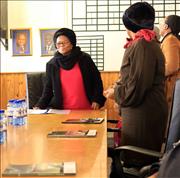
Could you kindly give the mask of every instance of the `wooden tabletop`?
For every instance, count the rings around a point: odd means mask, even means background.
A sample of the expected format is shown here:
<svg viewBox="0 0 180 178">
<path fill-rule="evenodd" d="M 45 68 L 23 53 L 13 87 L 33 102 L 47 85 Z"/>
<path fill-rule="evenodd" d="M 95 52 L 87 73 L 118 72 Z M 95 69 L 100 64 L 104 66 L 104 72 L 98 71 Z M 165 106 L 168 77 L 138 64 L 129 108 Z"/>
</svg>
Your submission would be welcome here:
<svg viewBox="0 0 180 178">
<path fill-rule="evenodd" d="M 29 115 L 27 121 L 28 123 L 24 126 L 16 127 L 8 126 L 8 134 L 7 143 L 1 144 L 1 165 L 2 171 L 6 168 L 8 164 L 30 164 L 48 162 L 75 161 L 77 165 L 77 174 L 74 176 L 64 176 L 67 178 L 73 177 L 84 178 L 107 178 L 107 139 L 106 110 L 99 110 L 95 111 L 91 110 L 76 110 L 71 112 L 68 114 L 55 114 L 33 115 Z M 92 138 L 47 138 L 47 133 L 54 130 L 70 130 L 68 129 L 74 130 L 93 129 L 97 129 L 97 136 Z M 106 118 L 104 122 L 100 124 L 63 124 L 60 122 L 67 119 L 80 118 L 84 118 L 86 117 L 101 117 Z"/>
</svg>

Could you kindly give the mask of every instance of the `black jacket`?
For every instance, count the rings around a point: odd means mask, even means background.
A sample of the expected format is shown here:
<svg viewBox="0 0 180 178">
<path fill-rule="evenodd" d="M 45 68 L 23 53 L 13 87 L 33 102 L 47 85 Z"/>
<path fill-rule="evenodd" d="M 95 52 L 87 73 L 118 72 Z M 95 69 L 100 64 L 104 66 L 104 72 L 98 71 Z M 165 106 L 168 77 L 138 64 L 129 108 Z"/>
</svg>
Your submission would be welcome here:
<svg viewBox="0 0 180 178">
<path fill-rule="evenodd" d="M 49 107 L 59 109 L 63 109 L 63 99 L 61 89 L 61 84 L 59 74 L 60 76 L 60 68 L 55 58 L 53 57 L 46 65 L 46 81 L 42 96 L 36 105 L 36 106 L 41 108 L 41 109 Z M 84 83 L 85 89 L 86 94 L 90 103 L 95 102 L 97 102 L 102 107 L 104 104 L 106 99 L 103 95 L 103 86 L 101 78 L 100 73 L 94 63 L 90 56 L 86 53 L 82 52 L 81 56 L 79 58 L 79 65 Z"/>
</svg>

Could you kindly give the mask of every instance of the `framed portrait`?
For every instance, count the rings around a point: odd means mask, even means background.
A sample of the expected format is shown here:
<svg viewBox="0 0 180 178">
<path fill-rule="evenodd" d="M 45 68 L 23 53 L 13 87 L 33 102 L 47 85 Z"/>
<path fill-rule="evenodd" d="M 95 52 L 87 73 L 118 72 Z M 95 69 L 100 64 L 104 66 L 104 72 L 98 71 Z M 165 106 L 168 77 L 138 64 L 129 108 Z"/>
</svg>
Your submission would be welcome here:
<svg viewBox="0 0 180 178">
<path fill-rule="evenodd" d="M 12 45 L 12 50 L 13 56 L 28 56 L 32 55 L 32 44 L 31 33 L 31 29 L 29 28 L 27 29 L 11 29 Z"/>
<path fill-rule="evenodd" d="M 51 56 L 55 53 L 56 49 L 54 45 L 53 39 L 54 33 L 59 29 L 40 29 L 41 45 L 41 56 Z"/>
</svg>

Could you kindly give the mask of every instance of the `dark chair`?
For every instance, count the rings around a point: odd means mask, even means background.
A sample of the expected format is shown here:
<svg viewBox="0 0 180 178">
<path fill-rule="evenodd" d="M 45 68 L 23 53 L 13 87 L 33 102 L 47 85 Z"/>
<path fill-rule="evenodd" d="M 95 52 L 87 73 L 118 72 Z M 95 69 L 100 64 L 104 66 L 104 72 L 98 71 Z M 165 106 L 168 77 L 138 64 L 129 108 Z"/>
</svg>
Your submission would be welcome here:
<svg viewBox="0 0 180 178">
<path fill-rule="evenodd" d="M 108 157 L 111 157 L 114 151 L 114 149 L 120 145 L 119 143 L 120 141 L 121 131 L 121 127 L 118 126 L 118 123 L 121 122 L 121 118 L 119 116 L 118 120 L 116 119 L 117 120 L 113 119 L 108 119 L 107 122 L 108 123 L 112 126 L 110 128 L 109 125 L 107 129 L 108 135 L 107 139 L 108 151 Z"/>
<path fill-rule="evenodd" d="M 114 168 L 116 173 L 119 177 L 126 178 L 145 177 L 144 175 L 150 174 L 158 170 L 158 166 L 155 162 L 152 166 L 153 167 L 154 165 L 154 169 L 150 169 L 152 170 L 150 172 L 146 167 L 144 168 L 143 169 L 128 165 L 124 165 L 121 159 L 123 152 L 126 151 L 131 152 L 135 152 L 139 154 L 146 155 L 155 158 L 160 159 L 166 151 L 169 151 L 172 147 L 173 143 L 177 142 L 180 138 L 180 79 L 177 79 L 176 83 L 175 84 L 173 97 L 171 106 L 171 110 L 169 114 L 169 117 L 167 125 L 167 131 L 166 133 L 164 145 L 161 152 L 158 152 L 146 149 L 133 146 L 129 145 L 125 146 L 121 146 L 114 149 L 114 164 L 113 168 Z"/>
<path fill-rule="evenodd" d="M 26 73 L 26 88 L 27 98 L 28 108 L 31 109 L 33 108 L 38 101 L 42 94 L 45 82 L 45 74 L 46 76 L 45 72 L 29 72 L 31 73 Z"/>
<path fill-rule="evenodd" d="M 167 130 L 167 134 L 166 143 L 164 150 L 164 153 L 167 153 L 172 152 L 173 148 L 174 150 L 174 145 L 176 145 L 179 140 L 180 143 L 180 77 L 176 82 L 175 84 L 173 96 L 173 99 L 170 112 L 170 119 L 169 126 Z M 152 163 L 154 164 L 145 167 L 141 169 L 141 176 L 144 178 L 145 176 L 143 175 L 149 176 L 153 174 L 155 172 L 157 172 L 160 166 L 160 162 L 156 162 L 158 163 Z M 166 155 L 165 156 L 166 158 Z"/>
</svg>

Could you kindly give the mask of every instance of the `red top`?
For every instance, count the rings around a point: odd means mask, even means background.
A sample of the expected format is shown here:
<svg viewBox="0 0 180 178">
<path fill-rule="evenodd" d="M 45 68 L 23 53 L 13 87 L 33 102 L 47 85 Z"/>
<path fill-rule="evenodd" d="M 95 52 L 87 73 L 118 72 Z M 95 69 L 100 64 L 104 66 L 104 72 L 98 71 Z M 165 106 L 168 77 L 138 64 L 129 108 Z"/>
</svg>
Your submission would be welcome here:
<svg viewBox="0 0 180 178">
<path fill-rule="evenodd" d="M 60 69 L 60 78 L 62 90 L 63 102 L 63 108 L 66 109 L 92 109 L 91 106 L 91 105 L 86 95 L 83 79 L 81 73 L 78 62 L 73 68 L 69 70 L 65 70 L 61 68 Z"/>
</svg>

